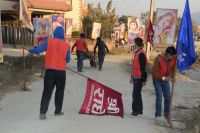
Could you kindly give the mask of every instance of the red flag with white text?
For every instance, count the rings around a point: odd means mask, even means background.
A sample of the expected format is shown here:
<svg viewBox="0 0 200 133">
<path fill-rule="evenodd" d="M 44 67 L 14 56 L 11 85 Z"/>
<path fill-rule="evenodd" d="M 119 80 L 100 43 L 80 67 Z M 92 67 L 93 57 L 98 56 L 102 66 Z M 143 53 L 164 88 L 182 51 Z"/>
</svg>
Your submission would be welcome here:
<svg viewBox="0 0 200 133">
<path fill-rule="evenodd" d="M 108 115 L 119 116 L 123 117 L 124 110 L 123 109 L 122 94 L 106 86 L 91 79 L 87 79 L 87 88 L 84 101 L 81 108 L 79 112 L 80 114 L 99 115 Z"/>
<path fill-rule="evenodd" d="M 153 44 L 153 40 L 154 32 L 151 20 L 149 17 L 148 21 L 148 25 L 147 38 L 147 42 L 151 42 L 149 43 Z"/>
</svg>

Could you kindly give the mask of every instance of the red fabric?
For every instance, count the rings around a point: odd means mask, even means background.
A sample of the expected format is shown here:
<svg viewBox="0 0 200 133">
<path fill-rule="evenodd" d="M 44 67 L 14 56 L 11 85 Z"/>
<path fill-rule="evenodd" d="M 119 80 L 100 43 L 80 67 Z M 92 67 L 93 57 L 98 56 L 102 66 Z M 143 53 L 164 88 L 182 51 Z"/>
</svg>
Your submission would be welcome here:
<svg viewBox="0 0 200 133">
<path fill-rule="evenodd" d="M 132 65 L 132 76 L 135 78 L 141 78 L 141 73 L 139 59 L 139 55 L 140 53 L 144 53 L 144 54 L 146 58 L 146 65 L 148 63 L 147 58 L 142 48 L 138 50 L 135 54 L 134 59 Z"/>
<path fill-rule="evenodd" d="M 123 117 L 123 113 L 124 113 L 123 109 L 122 94 L 106 86 L 91 79 L 88 79 L 87 82 L 87 88 L 84 101 L 81 108 L 79 112 L 80 114 L 99 115 L 108 115 L 119 116 Z"/>
<path fill-rule="evenodd" d="M 174 59 L 170 60 L 170 61 L 168 64 L 166 61 L 164 58 L 164 56 L 163 58 L 160 54 L 159 56 L 160 68 L 160 74 L 161 72 L 162 76 L 166 77 L 169 76 L 171 71 L 169 70 L 173 70 L 175 66 L 176 60 Z"/>
<path fill-rule="evenodd" d="M 147 38 L 147 42 L 151 42 L 149 43 L 153 44 L 153 40 L 154 32 L 152 24 L 150 17 L 148 21 L 148 25 Z"/>
<path fill-rule="evenodd" d="M 61 70 L 65 70 L 66 66 L 66 57 L 69 47 L 69 45 L 65 42 L 62 40 L 57 39 L 53 38 L 49 38 L 48 41 L 48 43 L 45 62 L 45 69 L 52 68 L 50 69 Z"/>
<path fill-rule="evenodd" d="M 85 44 L 85 40 L 81 38 L 79 39 L 77 39 L 76 42 L 76 50 L 79 51 L 86 51 L 84 44 Z"/>
</svg>

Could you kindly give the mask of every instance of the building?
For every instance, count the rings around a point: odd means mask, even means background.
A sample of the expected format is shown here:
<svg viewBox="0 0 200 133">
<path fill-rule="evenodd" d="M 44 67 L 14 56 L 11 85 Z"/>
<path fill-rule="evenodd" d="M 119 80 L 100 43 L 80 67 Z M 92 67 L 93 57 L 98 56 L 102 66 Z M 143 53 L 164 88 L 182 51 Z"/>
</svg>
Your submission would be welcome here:
<svg viewBox="0 0 200 133">
<path fill-rule="evenodd" d="M 73 0 L 72 3 L 72 11 L 66 12 L 65 15 L 66 18 L 71 18 L 73 22 L 73 29 L 71 30 L 76 31 L 81 31 L 82 29 L 82 22 L 84 10 L 84 0 Z"/>
</svg>

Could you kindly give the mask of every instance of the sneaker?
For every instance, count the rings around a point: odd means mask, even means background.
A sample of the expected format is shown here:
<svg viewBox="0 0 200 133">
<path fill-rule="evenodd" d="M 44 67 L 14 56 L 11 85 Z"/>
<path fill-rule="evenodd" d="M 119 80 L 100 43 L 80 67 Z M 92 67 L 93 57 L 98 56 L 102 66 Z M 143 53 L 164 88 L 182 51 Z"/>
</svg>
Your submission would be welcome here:
<svg viewBox="0 0 200 133">
<path fill-rule="evenodd" d="M 162 124 L 162 118 L 160 116 L 156 116 L 158 117 L 155 117 L 155 120 L 156 124 Z"/>
<path fill-rule="evenodd" d="M 166 117 L 162 117 L 162 125 L 165 126 L 169 127 L 170 125 L 170 123 L 169 123 L 167 118 Z"/>
<path fill-rule="evenodd" d="M 41 113 L 39 116 L 40 120 L 42 120 L 46 119 L 46 118 L 45 114 Z"/>
<path fill-rule="evenodd" d="M 138 114 L 136 112 L 132 112 L 131 114 L 131 118 L 132 116 L 133 118 L 137 116 Z"/>
<path fill-rule="evenodd" d="M 64 112 L 59 112 L 61 113 L 54 113 L 55 117 L 56 116 L 64 115 Z"/>
</svg>

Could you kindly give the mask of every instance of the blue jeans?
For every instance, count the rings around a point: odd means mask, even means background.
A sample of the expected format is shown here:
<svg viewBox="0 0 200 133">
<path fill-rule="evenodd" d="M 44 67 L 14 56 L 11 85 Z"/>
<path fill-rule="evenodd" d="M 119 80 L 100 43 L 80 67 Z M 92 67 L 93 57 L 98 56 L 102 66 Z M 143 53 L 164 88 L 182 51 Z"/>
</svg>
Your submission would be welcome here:
<svg viewBox="0 0 200 133">
<path fill-rule="evenodd" d="M 155 117 L 157 117 L 161 116 L 162 108 L 162 93 L 164 97 L 164 116 L 167 118 L 169 114 L 170 102 L 170 86 L 168 81 L 157 80 L 153 80 L 153 84 L 155 89 L 156 95 L 156 100 L 155 111 L 156 109 L 155 113 Z"/>
<path fill-rule="evenodd" d="M 81 72 L 83 67 L 84 53 L 84 52 L 77 51 L 76 53 L 77 57 L 77 68 L 78 72 Z"/>
</svg>

